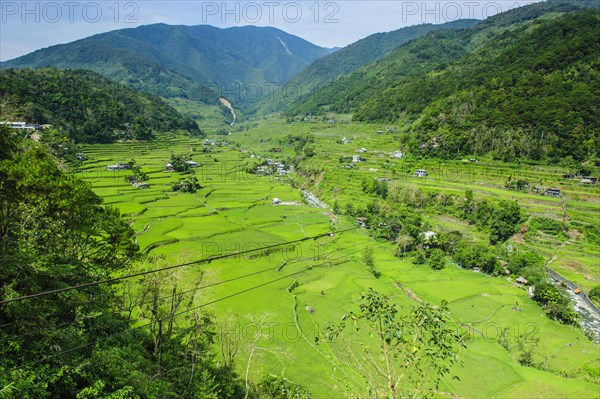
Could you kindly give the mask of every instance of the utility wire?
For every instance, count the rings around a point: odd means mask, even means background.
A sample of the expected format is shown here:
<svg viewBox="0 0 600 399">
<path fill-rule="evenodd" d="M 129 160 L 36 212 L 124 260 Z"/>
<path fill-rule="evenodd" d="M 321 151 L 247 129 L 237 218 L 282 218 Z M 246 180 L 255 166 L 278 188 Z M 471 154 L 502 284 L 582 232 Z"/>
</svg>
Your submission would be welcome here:
<svg viewBox="0 0 600 399">
<path fill-rule="evenodd" d="M 210 288 L 230 282 L 250 277 L 270 271 L 278 269 L 280 265 L 265 269 L 213 283 L 174 294 L 173 294 L 159 298 L 158 301 L 162 301 L 172 298 L 176 295 L 185 295 L 189 293 Z M 115 313 L 115 311 L 110 311 L 108 312 L 104 312 L 90 316 L 83 316 L 72 321 L 63 323 L 56 326 L 48 326 L 47 328 L 41 329 L 29 330 L 21 334 L 18 334 L 17 337 L 21 337 L 33 335 L 42 331 L 52 329 L 56 332 L 58 332 L 86 320 L 95 318 L 110 313 Z M 292 260 L 286 263 L 286 266 L 309 260 L 320 260 L 317 258 L 312 258 L 304 258 Z M 12 336 L 0 340 L 0 344 L 7 341 L 14 341 L 16 337 Z M 340 250 L 332 250 L 320 256 L 325 256 Z M 150 301 L 146 301 L 136 304 L 136 306 L 142 306 Z M 0 327 L 0 329 L 5 326 L 14 324 L 15 323 L 10 323 Z M 342 251 L 351 247 L 346 247 L 341 249 Z"/>
<path fill-rule="evenodd" d="M 252 249 L 229 254 L 219 255 L 199 260 L 189 262 L 181 264 L 173 265 L 163 268 L 155 269 L 107 279 L 103 280 L 86 283 L 74 286 L 70 286 L 48 291 L 23 296 L 0 301 L 0 305 L 41 297 L 53 294 L 76 290 L 93 286 L 115 282 L 127 279 L 188 266 L 195 264 L 208 263 L 213 261 L 246 254 L 249 253 L 278 247 L 295 243 L 318 239 L 333 234 L 330 232 L 314 236 L 306 237 L 295 240 Z M 337 234 L 358 229 L 358 227 L 336 231 Z"/>
<path fill-rule="evenodd" d="M 298 271 L 267 282 L 256 285 L 226 296 L 204 303 L 193 308 L 182 311 L 165 318 L 163 321 L 176 318 L 182 315 L 205 307 L 242 294 L 261 288 L 265 286 L 285 279 L 310 270 L 316 267 L 322 266 L 350 256 L 361 251 L 362 248 L 346 255 L 315 265 L 310 266 Z M 126 329 L 120 332 L 71 348 L 13 368 L 2 373 L 4 375 L 6 375 L 20 369 L 60 356 L 88 347 L 92 346 L 98 343 L 106 341 L 111 338 L 140 329 L 147 327 L 153 324 L 152 322 L 148 322 L 148 323 Z"/>
</svg>

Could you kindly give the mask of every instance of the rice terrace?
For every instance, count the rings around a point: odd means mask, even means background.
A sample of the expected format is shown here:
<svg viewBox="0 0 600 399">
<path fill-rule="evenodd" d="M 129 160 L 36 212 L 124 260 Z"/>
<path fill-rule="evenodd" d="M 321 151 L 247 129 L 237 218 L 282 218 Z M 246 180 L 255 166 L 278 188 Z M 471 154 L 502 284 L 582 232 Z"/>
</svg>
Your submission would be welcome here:
<svg viewBox="0 0 600 399">
<path fill-rule="evenodd" d="M 320 47 L 274 27 L 152 24 L 112 31 L 5 59 L 0 64 L 0 223 L 2 238 L 0 249 L 0 398 L 428 398 L 600 398 L 600 152 L 599 5 L 595 0 L 566 2 L 547 0 L 505 10 L 493 16 L 417 24 L 351 41 L 343 48 Z M 276 84 L 271 96 L 254 99 L 223 88 L 226 81 L 245 86 Z"/>
</svg>

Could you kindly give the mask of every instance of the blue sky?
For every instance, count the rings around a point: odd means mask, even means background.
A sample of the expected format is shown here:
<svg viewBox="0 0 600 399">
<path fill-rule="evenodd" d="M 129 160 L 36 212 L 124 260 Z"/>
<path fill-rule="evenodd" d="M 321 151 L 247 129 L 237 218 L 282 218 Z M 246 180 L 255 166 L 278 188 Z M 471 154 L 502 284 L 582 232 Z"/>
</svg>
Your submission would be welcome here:
<svg viewBox="0 0 600 399">
<path fill-rule="evenodd" d="M 324 47 L 342 47 L 373 33 L 394 30 L 406 26 L 424 23 L 439 23 L 464 18 L 483 19 L 496 13 L 535 2 L 540 0 L 455 0 L 375 1 L 365 0 L 322 1 L 312 0 L 282 1 L 270 0 L 260 1 L 140 0 L 136 1 L 106 0 L 87 1 L 69 0 L 46 1 L 0 0 L 0 61 L 8 60 L 43 47 L 69 42 L 98 33 L 148 24 L 159 23 L 191 25 L 206 24 L 222 27 L 249 25 L 276 27 Z"/>
</svg>

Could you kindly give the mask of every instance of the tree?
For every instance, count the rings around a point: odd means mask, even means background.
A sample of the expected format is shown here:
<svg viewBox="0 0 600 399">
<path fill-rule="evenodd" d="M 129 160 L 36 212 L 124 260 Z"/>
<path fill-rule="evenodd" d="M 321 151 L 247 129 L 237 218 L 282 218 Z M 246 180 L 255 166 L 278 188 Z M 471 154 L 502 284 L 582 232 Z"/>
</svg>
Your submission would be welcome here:
<svg viewBox="0 0 600 399">
<path fill-rule="evenodd" d="M 598 304 L 600 304 L 600 284 L 592 289 L 591 289 L 588 295 L 589 298 L 593 301 Z"/>
<path fill-rule="evenodd" d="M 430 267 L 435 270 L 440 270 L 446 267 L 446 260 L 444 252 L 440 249 L 436 248 L 430 251 L 429 256 L 427 262 Z"/>
<path fill-rule="evenodd" d="M 367 380 L 370 386 L 369 397 L 389 397 L 395 399 L 401 397 L 431 397 L 438 388 L 443 377 L 450 373 L 450 368 L 457 360 L 457 353 L 460 346 L 465 347 L 461 331 L 453 328 L 445 302 L 440 308 L 423 302 L 416 306 L 406 314 L 400 314 L 399 310 L 389 297 L 370 289 L 362 294 L 358 312 L 343 316 L 340 324 L 331 324 L 325 329 L 323 342 L 329 343 L 332 347 L 348 365 L 355 368 L 360 365 L 359 369 Z"/>
<path fill-rule="evenodd" d="M 374 253 L 373 248 L 369 246 L 365 248 L 362 252 L 362 260 L 365 265 L 371 274 L 373 274 L 376 278 L 380 278 L 381 273 L 375 269 Z"/>
<path fill-rule="evenodd" d="M 479 268 L 488 273 L 492 273 L 497 269 L 498 261 L 491 247 L 483 243 L 475 243 L 475 244 L 463 241 L 458 244 L 452 258 L 463 268 Z"/>
<path fill-rule="evenodd" d="M 332 210 L 333 214 L 338 215 L 340 212 L 340 206 L 338 200 L 336 199 L 333 204 Z"/>
<path fill-rule="evenodd" d="M 494 244 L 505 241 L 516 233 L 518 225 L 521 223 L 522 219 L 521 209 L 516 201 L 511 202 L 509 201 L 500 201 L 498 205 L 492 214 L 490 226 L 490 242 Z"/>
<path fill-rule="evenodd" d="M 577 325 L 579 320 L 579 314 L 573 310 L 570 298 L 567 295 L 563 290 L 550 283 L 545 282 L 536 285 L 534 299 L 538 302 L 543 305 L 548 315 L 561 322 L 567 324 Z"/>
<path fill-rule="evenodd" d="M 132 159 L 128 163 L 130 171 L 131 169 L 132 175 L 126 177 L 126 180 L 131 181 L 143 182 L 148 180 L 148 177 L 146 173 L 142 171 L 140 166 L 138 165 L 137 165 L 136 161 Z"/>
<path fill-rule="evenodd" d="M 179 172 L 187 172 L 190 170 L 190 166 L 185 161 L 185 156 L 181 155 L 171 154 L 170 162 L 172 166 L 174 171 Z"/>
<path fill-rule="evenodd" d="M 175 327 L 176 316 L 184 310 L 189 310 L 194 304 L 197 291 L 202 281 L 202 274 L 194 279 L 194 283 L 187 286 L 183 283 L 180 271 L 163 271 L 147 275 L 140 280 L 139 295 L 139 307 L 140 317 L 149 321 L 149 330 L 153 338 L 153 353 L 159 364 L 161 359 L 163 343 L 172 337 Z M 165 258 L 148 258 L 144 264 L 140 266 L 143 270 L 159 269 L 165 266 Z"/>
</svg>

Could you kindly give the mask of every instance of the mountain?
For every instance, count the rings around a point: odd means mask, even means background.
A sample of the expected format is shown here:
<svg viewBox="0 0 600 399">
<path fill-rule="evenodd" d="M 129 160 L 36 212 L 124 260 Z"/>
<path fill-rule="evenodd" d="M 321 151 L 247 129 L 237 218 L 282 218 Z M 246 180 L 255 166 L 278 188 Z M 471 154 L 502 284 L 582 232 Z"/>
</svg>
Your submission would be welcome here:
<svg viewBox="0 0 600 399">
<path fill-rule="evenodd" d="M 301 72 L 289 80 L 286 85 L 286 90 L 279 90 L 255 108 L 263 113 L 283 110 L 286 105 L 300 97 L 307 97 L 317 88 L 335 80 L 361 67 L 378 59 L 395 48 L 409 41 L 422 36 L 429 32 L 447 29 L 463 29 L 471 27 L 478 23 L 478 20 L 460 20 L 437 25 L 429 24 L 417 25 L 403 28 L 390 32 L 376 33 L 347 46 L 317 60 Z"/>
<path fill-rule="evenodd" d="M 155 96 L 139 92 L 123 85 L 117 84 L 98 74 L 87 70 L 61 70 L 53 68 L 35 69 L 0 69 L 0 96 L 11 110 L 7 112 L 3 107 L 1 117 L 43 124 L 51 124 L 77 142 L 110 142 L 120 139 L 151 139 L 156 133 L 181 129 L 193 134 L 201 134 L 194 120 L 184 116 Z"/>
<path fill-rule="evenodd" d="M 459 59 L 467 53 L 475 50 L 499 34 L 521 24 L 525 24 L 545 15 L 553 15 L 557 13 L 577 11 L 581 7 L 568 3 L 556 3 L 542 2 L 514 9 L 491 17 L 469 29 L 457 30 L 441 30 L 427 33 L 421 37 L 401 45 L 374 62 L 369 63 L 338 79 L 322 86 L 307 95 L 292 100 L 286 110 L 286 115 L 305 114 L 317 114 L 330 111 L 342 113 L 352 113 L 357 111 L 362 104 L 379 95 L 385 90 L 396 85 L 402 80 L 424 73 L 431 73 Z M 420 92 L 414 94 L 420 97 Z"/>
<path fill-rule="evenodd" d="M 191 99 L 209 104 L 216 104 L 219 96 L 227 97 L 232 103 L 243 106 L 259 87 L 265 94 L 269 86 L 283 84 L 315 60 L 330 53 L 331 50 L 314 45 L 300 38 L 274 28 L 248 26 L 222 29 L 207 25 L 191 26 L 174 26 L 163 24 L 154 24 L 135 28 L 118 30 L 96 35 L 70 43 L 48 47 L 0 64 L 2 68 L 42 67 L 51 66 L 61 68 L 83 68 L 95 71 L 117 82 L 164 97 L 178 97 Z"/>
<path fill-rule="evenodd" d="M 578 159 L 589 159 L 598 153 L 598 107 L 600 90 L 598 80 L 599 50 L 598 11 L 583 9 L 574 3 L 544 2 L 515 9 L 492 17 L 470 29 L 463 30 L 431 32 L 394 50 L 379 60 L 363 67 L 325 86 L 310 96 L 294 103 L 287 110 L 288 116 L 332 112 L 354 113 L 354 120 L 398 122 L 403 126 L 402 145 L 417 152 L 449 157 L 465 154 L 484 154 L 489 152 L 507 160 L 522 158 L 537 159 L 571 157 Z"/>
<path fill-rule="evenodd" d="M 597 39 L 600 35 L 600 13 L 595 11 L 568 14 L 515 29 L 496 37 L 478 50 L 439 70 L 434 74 L 421 74 L 405 80 L 379 94 L 360 106 L 355 114 L 355 119 L 364 121 L 395 120 L 413 121 L 404 140 L 414 149 L 426 145 L 422 152 L 444 156 L 467 154 L 484 154 L 490 151 L 496 156 L 508 160 L 523 158 L 538 160 L 548 158 L 559 160 L 569 155 L 578 160 L 595 159 L 600 153 L 600 120 L 599 116 L 600 92 L 600 46 Z M 428 143 L 438 144 L 432 148 Z"/>
</svg>

